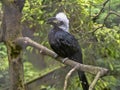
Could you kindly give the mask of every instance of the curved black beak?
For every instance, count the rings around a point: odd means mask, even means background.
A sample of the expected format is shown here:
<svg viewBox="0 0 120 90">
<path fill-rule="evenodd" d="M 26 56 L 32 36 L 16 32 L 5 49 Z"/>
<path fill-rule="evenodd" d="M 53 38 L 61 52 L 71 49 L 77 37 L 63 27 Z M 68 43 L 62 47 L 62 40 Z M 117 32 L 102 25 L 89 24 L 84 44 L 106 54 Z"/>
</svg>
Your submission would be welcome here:
<svg viewBox="0 0 120 90">
<path fill-rule="evenodd" d="M 55 18 L 57 17 L 51 17 L 53 18 L 49 18 L 47 21 L 47 24 L 54 24 L 58 22 L 59 21 Z"/>
</svg>

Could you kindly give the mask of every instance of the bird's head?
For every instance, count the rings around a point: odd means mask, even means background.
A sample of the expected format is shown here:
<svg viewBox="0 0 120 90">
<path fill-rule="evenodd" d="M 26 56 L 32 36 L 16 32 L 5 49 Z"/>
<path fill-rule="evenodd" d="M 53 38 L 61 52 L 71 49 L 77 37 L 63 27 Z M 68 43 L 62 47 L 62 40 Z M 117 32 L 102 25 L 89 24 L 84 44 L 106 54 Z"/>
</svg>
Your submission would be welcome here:
<svg viewBox="0 0 120 90">
<path fill-rule="evenodd" d="M 61 12 L 57 14 L 56 15 L 56 16 L 48 19 L 47 22 L 49 24 L 53 25 L 54 27 L 58 27 L 65 31 L 69 32 L 69 21 L 66 15 L 62 12 Z"/>
</svg>

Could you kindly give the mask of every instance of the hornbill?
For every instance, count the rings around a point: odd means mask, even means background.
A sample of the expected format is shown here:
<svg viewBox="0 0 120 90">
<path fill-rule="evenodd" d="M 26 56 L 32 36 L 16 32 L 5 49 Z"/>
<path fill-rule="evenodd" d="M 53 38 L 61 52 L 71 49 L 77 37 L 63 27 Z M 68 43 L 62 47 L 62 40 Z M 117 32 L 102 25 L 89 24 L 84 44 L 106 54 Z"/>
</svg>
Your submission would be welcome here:
<svg viewBox="0 0 120 90">
<path fill-rule="evenodd" d="M 82 54 L 81 49 L 78 43 L 78 42 L 73 35 L 69 33 L 69 21 L 66 15 L 62 12 L 59 13 L 54 17 L 48 19 L 47 22 L 47 23 L 52 25 L 53 27 L 51 31 L 49 32 L 48 37 L 49 43 L 54 52 L 55 52 L 60 56 L 64 58 L 66 58 L 66 57 L 77 62 L 82 64 L 83 62 L 82 58 Z M 88 90 L 89 87 L 87 79 L 84 72 L 82 71 L 78 71 L 79 78 L 82 84 L 83 90 Z"/>
</svg>

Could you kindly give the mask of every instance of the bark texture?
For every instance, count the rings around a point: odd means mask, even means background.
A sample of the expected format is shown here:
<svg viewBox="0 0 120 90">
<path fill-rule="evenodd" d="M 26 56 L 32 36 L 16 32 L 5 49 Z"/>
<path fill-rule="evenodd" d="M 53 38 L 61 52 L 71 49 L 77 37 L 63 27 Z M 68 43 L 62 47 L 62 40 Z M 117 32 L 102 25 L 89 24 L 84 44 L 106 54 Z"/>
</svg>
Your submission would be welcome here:
<svg viewBox="0 0 120 90">
<path fill-rule="evenodd" d="M 24 75 L 23 71 L 22 54 L 22 47 L 19 45 L 18 45 L 15 43 L 14 42 L 16 38 L 22 37 L 21 19 L 21 10 L 24 4 L 23 5 L 24 1 L 25 0 L 4 0 L 3 2 L 2 0 L 3 10 L 4 14 L 3 12 L 2 28 L 3 31 L 2 36 L 3 42 L 4 42 L 7 48 L 9 64 L 9 68 L 10 80 L 10 90 L 25 90 L 24 83 L 24 79 L 23 75 Z"/>
</svg>

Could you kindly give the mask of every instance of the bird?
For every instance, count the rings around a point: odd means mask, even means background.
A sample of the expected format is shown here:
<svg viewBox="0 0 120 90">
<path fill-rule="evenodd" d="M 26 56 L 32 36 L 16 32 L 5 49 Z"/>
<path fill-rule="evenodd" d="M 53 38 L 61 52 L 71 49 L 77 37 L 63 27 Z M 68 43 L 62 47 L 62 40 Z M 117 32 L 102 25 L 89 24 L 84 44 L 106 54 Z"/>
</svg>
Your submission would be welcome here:
<svg viewBox="0 0 120 90">
<path fill-rule="evenodd" d="M 53 28 L 49 31 L 48 36 L 48 41 L 50 45 L 50 46 L 57 55 L 64 58 L 68 58 L 79 63 L 83 64 L 83 61 L 81 48 L 76 38 L 71 34 L 70 35 L 69 28 L 69 20 L 64 12 L 60 12 L 58 13 L 57 13 L 55 17 L 52 17 L 47 20 L 47 24 L 49 24 L 53 26 Z M 89 86 L 85 73 L 82 71 L 77 71 L 78 73 L 79 79 L 80 79 L 83 90 L 88 90 Z"/>
</svg>

